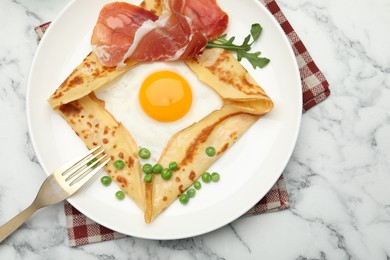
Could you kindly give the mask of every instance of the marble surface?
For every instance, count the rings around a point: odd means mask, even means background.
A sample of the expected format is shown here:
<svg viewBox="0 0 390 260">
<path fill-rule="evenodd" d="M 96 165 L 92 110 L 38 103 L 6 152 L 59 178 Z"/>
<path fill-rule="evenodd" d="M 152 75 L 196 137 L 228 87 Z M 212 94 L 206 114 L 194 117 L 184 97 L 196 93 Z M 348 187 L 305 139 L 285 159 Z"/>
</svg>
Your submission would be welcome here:
<svg viewBox="0 0 390 260">
<path fill-rule="evenodd" d="M 317 64 L 328 78 L 333 93 L 327 100 L 304 114 L 299 138 L 291 159 L 285 171 L 291 206 L 288 210 L 238 220 L 216 231 L 194 238 L 172 241 L 153 241 L 134 238 L 127 238 L 73 248 L 68 247 L 63 208 L 62 204 L 41 210 L 30 219 L 15 233 L 0 245 L 0 259 L 221 259 L 390 259 L 390 50 L 390 2 L 386 0 L 341 0 L 337 1 L 315 0 L 279 0 L 280 6 L 310 51 Z M 34 26 L 53 19 L 70 0 L 1 0 L 0 5 L 0 99 L 1 122 L 0 135 L 0 155 L 2 167 L 0 175 L 0 223 L 3 223 L 25 208 L 31 201 L 45 176 L 37 161 L 30 139 L 27 125 L 25 96 L 29 70 L 37 45 Z"/>
</svg>

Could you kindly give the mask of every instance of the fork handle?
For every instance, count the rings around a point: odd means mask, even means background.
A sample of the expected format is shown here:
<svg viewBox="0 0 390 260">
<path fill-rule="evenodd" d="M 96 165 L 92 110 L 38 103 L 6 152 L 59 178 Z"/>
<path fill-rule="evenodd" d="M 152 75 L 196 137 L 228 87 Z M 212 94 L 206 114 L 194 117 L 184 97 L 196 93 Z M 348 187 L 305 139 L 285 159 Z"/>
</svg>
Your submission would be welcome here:
<svg viewBox="0 0 390 260">
<path fill-rule="evenodd" d="M 31 205 L 17 215 L 2 226 L 0 228 L 0 243 L 25 222 L 31 215 L 39 209 L 39 207 L 35 204 L 35 200 Z"/>
</svg>

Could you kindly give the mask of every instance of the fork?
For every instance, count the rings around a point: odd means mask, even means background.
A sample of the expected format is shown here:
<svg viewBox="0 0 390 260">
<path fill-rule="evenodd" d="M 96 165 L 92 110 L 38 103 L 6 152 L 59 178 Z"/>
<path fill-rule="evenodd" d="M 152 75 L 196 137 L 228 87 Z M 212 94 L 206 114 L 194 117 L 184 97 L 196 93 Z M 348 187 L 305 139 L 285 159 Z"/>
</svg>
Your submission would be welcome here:
<svg viewBox="0 0 390 260">
<path fill-rule="evenodd" d="M 0 243 L 26 221 L 33 213 L 42 208 L 47 206 L 52 205 L 64 200 L 72 195 L 97 173 L 110 159 L 110 158 L 99 164 L 108 154 L 103 154 L 104 150 L 102 150 L 93 155 L 94 152 L 98 150 L 101 146 L 98 146 L 74 160 L 65 164 L 54 171 L 45 180 L 40 188 L 36 197 L 31 205 L 17 215 L 2 226 L 0 228 Z"/>
</svg>

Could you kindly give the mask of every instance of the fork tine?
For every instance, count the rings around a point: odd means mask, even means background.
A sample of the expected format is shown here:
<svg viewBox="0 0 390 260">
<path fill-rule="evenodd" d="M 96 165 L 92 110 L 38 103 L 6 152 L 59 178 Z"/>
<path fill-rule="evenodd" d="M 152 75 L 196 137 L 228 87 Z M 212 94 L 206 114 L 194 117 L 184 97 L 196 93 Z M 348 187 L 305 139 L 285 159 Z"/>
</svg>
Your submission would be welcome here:
<svg viewBox="0 0 390 260">
<path fill-rule="evenodd" d="M 86 159 L 87 157 L 100 148 L 102 146 L 98 146 L 90 150 L 84 154 L 80 157 L 69 162 L 63 165 L 54 171 L 55 173 L 63 175 L 66 172 L 70 169 L 75 166 L 79 163 Z"/>
<path fill-rule="evenodd" d="M 71 188 L 77 190 L 93 177 L 98 172 L 110 161 L 110 158 L 109 158 L 103 162 L 95 168 L 90 172 L 87 173 L 89 174 L 84 174 L 81 176 L 80 176 L 71 182 L 70 185 Z M 103 158 L 102 156 L 99 160 Z"/>
<path fill-rule="evenodd" d="M 108 155 L 106 154 L 104 155 L 89 165 L 84 165 L 84 168 L 80 171 L 76 172 L 71 176 L 67 177 L 65 180 L 66 182 L 71 181 L 70 186 L 71 186 L 84 176 L 88 171 L 96 167 L 100 161 L 106 157 Z"/>
<path fill-rule="evenodd" d="M 87 157 L 82 160 L 78 163 L 72 168 L 69 169 L 69 171 L 66 171 L 62 173 L 62 177 L 63 176 L 69 175 L 68 176 L 65 180 L 66 181 L 70 180 L 78 171 L 84 167 L 89 166 L 92 164 L 95 165 L 94 163 L 97 161 L 92 161 L 95 159 L 101 154 L 104 152 L 104 149 L 99 152 L 91 157 Z"/>
</svg>

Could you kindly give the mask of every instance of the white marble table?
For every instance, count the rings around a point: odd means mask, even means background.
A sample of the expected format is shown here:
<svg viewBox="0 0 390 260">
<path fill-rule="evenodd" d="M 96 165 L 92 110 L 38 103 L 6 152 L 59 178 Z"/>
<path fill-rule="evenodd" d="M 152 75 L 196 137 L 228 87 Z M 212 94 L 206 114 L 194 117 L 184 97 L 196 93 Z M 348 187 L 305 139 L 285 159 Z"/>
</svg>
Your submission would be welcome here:
<svg viewBox="0 0 390 260">
<path fill-rule="evenodd" d="M 279 4 L 302 39 L 320 68 L 328 78 L 332 92 L 329 99 L 304 114 L 298 142 L 285 174 L 290 197 L 291 206 L 288 210 L 238 220 L 212 233 L 188 239 L 172 241 L 152 241 L 134 238 L 128 238 L 73 248 L 68 247 L 63 208 L 62 204 L 41 210 L 14 234 L 0 245 L 0 259 L 145 259 L 149 258 L 174 259 L 390 259 L 390 40 L 390 2 L 386 0 L 342 0 L 338 1 L 314 0 L 280 0 Z M 27 126 L 25 98 L 28 74 L 37 45 L 34 26 L 53 19 L 70 0 L 1 0 L 0 5 L 0 107 L 1 114 L 0 141 L 0 224 L 4 222 L 25 208 L 31 201 L 45 176 L 36 159 L 30 140 Z"/>
</svg>

